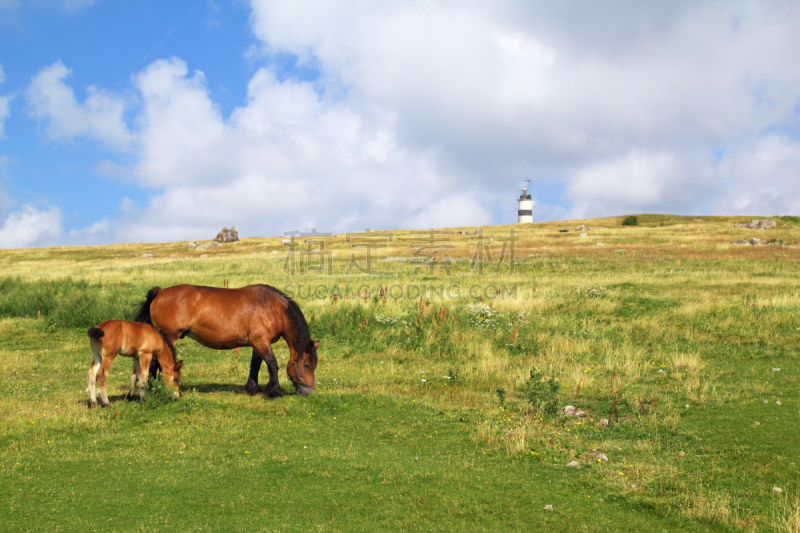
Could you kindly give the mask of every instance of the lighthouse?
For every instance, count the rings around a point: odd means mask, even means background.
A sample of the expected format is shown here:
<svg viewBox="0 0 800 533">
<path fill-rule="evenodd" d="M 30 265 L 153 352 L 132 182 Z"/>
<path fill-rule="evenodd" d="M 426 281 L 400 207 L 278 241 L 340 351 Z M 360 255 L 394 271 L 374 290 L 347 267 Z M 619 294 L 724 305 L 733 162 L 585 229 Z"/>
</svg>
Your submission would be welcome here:
<svg viewBox="0 0 800 533">
<path fill-rule="evenodd" d="M 526 180 L 528 184 L 528 188 L 523 188 L 520 196 L 518 200 L 518 223 L 520 224 L 533 222 L 532 211 L 533 202 L 529 193 L 530 183 L 531 180 Z"/>
</svg>

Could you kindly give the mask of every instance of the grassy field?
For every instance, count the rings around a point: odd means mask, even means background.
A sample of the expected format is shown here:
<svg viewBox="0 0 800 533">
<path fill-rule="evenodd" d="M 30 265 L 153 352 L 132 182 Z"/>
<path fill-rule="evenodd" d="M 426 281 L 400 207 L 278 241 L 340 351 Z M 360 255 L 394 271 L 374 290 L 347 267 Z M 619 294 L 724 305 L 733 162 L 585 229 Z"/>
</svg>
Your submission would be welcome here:
<svg viewBox="0 0 800 533">
<path fill-rule="evenodd" d="M 280 238 L 255 238 L 198 251 L 183 242 L 0 251 L 0 530 L 5 531 L 509 531 L 800 531 L 800 244 L 800 219 L 783 216 L 775 229 L 758 231 L 733 226 L 750 218 L 639 215 L 639 226 L 621 226 L 621 218 L 484 228 L 484 241 L 454 228 L 448 262 L 416 264 L 415 243 L 427 237 L 404 230 L 369 237 L 387 247 L 372 249 L 372 268 L 388 274 L 373 276 L 347 269 L 352 257 L 365 266 L 364 236 L 325 236 L 324 269 L 298 270 L 307 256 L 288 257 Z M 306 398 L 289 395 L 273 400 L 243 394 L 251 351 L 212 351 L 184 338 L 176 347 L 184 363 L 181 399 L 172 402 L 156 390 L 143 403 L 121 401 L 129 384 L 130 360 L 117 358 L 109 379 L 110 409 L 86 408 L 86 373 L 92 358 L 85 329 L 107 318 L 128 318 L 149 287 L 181 283 L 236 287 L 265 282 L 295 295 L 320 346 L 316 393 Z M 516 230 L 514 269 L 501 243 Z M 493 257 L 483 267 L 470 261 L 485 243 Z M 730 241 L 755 237 L 769 242 L 760 246 L 733 246 Z M 284 367 L 289 351 L 281 340 L 274 349 Z M 281 369 L 284 392 L 293 388 Z M 566 417 L 567 404 L 583 413 Z M 592 226 L 581 236 L 577 224 Z"/>
</svg>

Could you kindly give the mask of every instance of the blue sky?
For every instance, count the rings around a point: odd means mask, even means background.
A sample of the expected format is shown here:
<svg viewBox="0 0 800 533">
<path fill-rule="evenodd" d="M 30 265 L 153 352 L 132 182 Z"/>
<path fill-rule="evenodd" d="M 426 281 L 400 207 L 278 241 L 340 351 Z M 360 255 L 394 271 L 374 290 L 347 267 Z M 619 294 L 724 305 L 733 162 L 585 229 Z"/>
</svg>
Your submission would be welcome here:
<svg viewBox="0 0 800 533">
<path fill-rule="evenodd" d="M 72 70 L 68 81 L 81 101 L 86 97 L 85 86 L 94 85 L 123 92 L 130 91 L 130 76 L 157 58 L 179 56 L 194 68 L 211 73 L 224 89 L 213 83 L 208 84 L 211 95 L 226 116 L 245 96 L 246 84 L 255 70 L 255 61 L 245 56 L 255 41 L 248 25 L 249 10 L 245 4 L 227 4 L 223 9 L 209 2 L 155 2 L 143 0 L 137 3 L 126 1 L 97 2 L 72 12 L 56 2 L 12 10 L 4 14 L 0 43 L 5 79 L 2 94 L 22 95 L 33 76 L 44 66 L 61 61 Z M 2 142 L 2 150 L 11 160 L 7 165 L 3 183 L 7 192 L 18 187 L 2 207 L 7 210 L 15 205 L 27 203 L 60 205 L 64 213 L 64 231 L 79 230 L 104 217 L 116 215 L 106 202 L 115 208 L 124 197 L 144 205 L 150 191 L 132 182 L 122 183 L 97 176 L 94 171 L 97 160 L 115 156 L 92 139 L 70 138 L 56 150 L 66 158 L 67 163 L 51 150 L 61 139 L 42 140 L 39 135 L 40 125 L 25 115 L 25 99 L 18 95 L 11 103 L 14 110 L 5 127 L 7 137 Z"/>
<path fill-rule="evenodd" d="M 144 0 L 0 0 L 0 200 L 0 247 L 10 247 L 210 238 L 224 225 L 237 225 L 243 236 L 273 235 L 313 227 L 326 231 L 496 224 L 515 222 L 515 199 L 525 179 L 533 180 L 534 218 L 546 220 L 652 212 L 771 215 L 798 214 L 800 146 L 798 141 L 800 78 L 795 57 L 800 39 L 792 25 L 800 9 L 792 2 L 638 3 L 608 0 L 563 6 L 542 1 L 495 4 L 443 1 L 359 3 L 236 1 L 156 2 Z"/>
</svg>

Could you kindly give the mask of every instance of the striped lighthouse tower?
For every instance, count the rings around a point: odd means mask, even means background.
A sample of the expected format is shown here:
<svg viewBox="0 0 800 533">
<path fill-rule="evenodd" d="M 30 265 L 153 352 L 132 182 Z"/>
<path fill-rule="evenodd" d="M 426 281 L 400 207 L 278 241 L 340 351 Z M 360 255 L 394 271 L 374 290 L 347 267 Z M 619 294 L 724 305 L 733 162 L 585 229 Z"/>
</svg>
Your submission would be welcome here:
<svg viewBox="0 0 800 533">
<path fill-rule="evenodd" d="M 528 188 L 523 188 L 520 196 L 518 200 L 518 223 L 522 224 L 525 223 L 533 223 L 532 210 L 533 202 L 529 193 L 530 183 L 531 180 L 526 180 L 528 184 Z"/>
</svg>

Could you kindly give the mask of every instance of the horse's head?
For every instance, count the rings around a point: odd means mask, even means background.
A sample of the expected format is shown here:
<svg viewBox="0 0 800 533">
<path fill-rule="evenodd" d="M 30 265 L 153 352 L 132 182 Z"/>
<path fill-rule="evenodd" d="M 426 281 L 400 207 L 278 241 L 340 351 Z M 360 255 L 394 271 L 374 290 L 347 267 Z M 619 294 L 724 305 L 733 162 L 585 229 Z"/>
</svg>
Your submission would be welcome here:
<svg viewBox="0 0 800 533">
<path fill-rule="evenodd" d="M 297 353 L 290 360 L 287 366 L 287 373 L 294 386 L 297 393 L 304 396 L 311 394 L 315 389 L 316 383 L 314 374 L 318 361 L 316 351 L 320 343 L 311 341 L 301 355 Z"/>
</svg>

